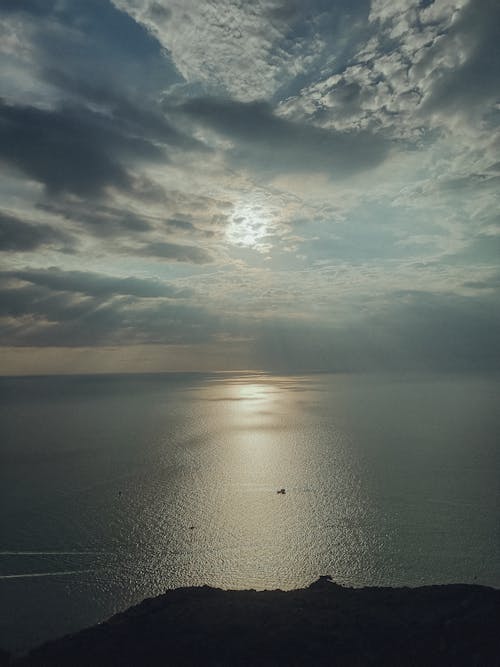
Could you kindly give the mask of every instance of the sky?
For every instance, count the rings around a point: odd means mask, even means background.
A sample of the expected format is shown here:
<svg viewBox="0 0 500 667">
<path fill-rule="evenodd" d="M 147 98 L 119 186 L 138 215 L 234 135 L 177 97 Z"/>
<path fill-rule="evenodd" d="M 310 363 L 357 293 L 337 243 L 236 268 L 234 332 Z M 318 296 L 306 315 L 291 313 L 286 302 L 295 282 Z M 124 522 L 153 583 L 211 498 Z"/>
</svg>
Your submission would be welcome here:
<svg viewBox="0 0 500 667">
<path fill-rule="evenodd" d="M 500 138 L 500 2 L 494 0 L 357 0 L 0 0 L 0 167 L 0 374 L 260 369 L 272 372 L 487 371 L 500 369 Z"/>
</svg>

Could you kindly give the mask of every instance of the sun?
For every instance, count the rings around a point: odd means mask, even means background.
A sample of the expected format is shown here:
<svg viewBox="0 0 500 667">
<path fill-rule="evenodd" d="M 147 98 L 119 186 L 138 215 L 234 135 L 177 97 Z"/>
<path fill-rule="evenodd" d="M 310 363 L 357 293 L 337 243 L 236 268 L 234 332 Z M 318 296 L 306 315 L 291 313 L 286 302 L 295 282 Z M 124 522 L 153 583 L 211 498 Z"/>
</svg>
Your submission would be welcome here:
<svg viewBox="0 0 500 667">
<path fill-rule="evenodd" d="M 255 202 L 239 202 L 234 208 L 227 231 L 227 239 L 232 245 L 258 249 L 264 247 L 264 239 L 268 234 L 270 223 L 270 218 L 263 206 Z"/>
</svg>

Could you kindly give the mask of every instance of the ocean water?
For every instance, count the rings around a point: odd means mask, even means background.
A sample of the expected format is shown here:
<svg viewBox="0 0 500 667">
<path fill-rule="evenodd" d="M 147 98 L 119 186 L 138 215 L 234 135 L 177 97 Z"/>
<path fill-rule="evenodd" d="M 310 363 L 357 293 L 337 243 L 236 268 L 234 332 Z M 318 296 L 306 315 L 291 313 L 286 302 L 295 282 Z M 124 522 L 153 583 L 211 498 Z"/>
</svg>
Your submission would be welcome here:
<svg viewBox="0 0 500 667">
<path fill-rule="evenodd" d="M 305 585 L 325 573 L 344 585 L 409 585 L 461 582 L 500 586 L 500 382 L 498 377 L 400 377 L 329 375 L 282 377 L 263 374 L 167 374 L 163 375 L 0 378 L 0 647 L 18 651 L 94 623 L 139 601 L 173 587 L 206 584 L 227 588 L 292 588 Z"/>
</svg>

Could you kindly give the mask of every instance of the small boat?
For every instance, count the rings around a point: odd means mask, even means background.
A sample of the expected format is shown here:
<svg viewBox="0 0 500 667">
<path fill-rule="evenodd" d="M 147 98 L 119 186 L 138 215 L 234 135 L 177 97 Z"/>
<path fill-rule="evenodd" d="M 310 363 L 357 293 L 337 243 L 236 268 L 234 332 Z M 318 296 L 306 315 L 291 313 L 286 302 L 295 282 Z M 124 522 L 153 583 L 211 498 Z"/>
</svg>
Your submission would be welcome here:
<svg viewBox="0 0 500 667">
<path fill-rule="evenodd" d="M 286 492 L 285 488 L 282 488 L 277 490 L 277 494 L 283 494 L 283 496 Z"/>
</svg>

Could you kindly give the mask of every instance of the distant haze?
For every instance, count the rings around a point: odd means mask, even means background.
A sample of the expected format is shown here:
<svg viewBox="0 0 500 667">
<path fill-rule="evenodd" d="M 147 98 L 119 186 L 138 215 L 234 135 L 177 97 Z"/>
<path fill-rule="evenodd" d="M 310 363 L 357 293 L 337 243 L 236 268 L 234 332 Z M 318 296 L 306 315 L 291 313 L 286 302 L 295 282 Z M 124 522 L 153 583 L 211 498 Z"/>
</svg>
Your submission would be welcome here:
<svg viewBox="0 0 500 667">
<path fill-rule="evenodd" d="M 340 371 L 481 371 L 500 368 L 500 143 L 500 4 L 495 0 L 354 1 L 223 0 L 207 3 L 196 0 L 4 0 L 0 5 L 0 167 L 0 374 L 259 369 L 277 372 Z"/>
</svg>

